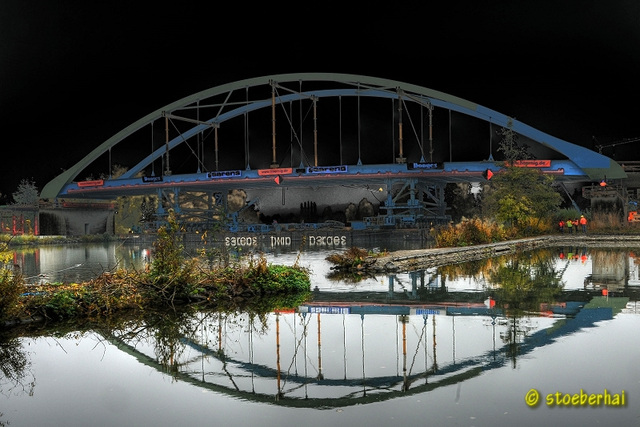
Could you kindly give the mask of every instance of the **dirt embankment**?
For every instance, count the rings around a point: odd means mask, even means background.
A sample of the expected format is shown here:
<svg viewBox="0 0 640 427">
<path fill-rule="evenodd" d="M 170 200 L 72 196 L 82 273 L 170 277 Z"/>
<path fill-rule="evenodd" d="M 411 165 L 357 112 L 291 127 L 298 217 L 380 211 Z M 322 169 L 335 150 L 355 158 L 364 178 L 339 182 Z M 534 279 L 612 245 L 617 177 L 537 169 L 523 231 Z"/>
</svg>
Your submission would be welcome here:
<svg viewBox="0 0 640 427">
<path fill-rule="evenodd" d="M 481 245 L 447 248 L 436 248 L 396 251 L 383 256 L 373 256 L 366 258 L 360 270 L 374 273 L 415 271 L 427 268 L 488 258 L 496 256 L 514 253 L 521 251 L 554 246 L 571 245 L 576 245 L 592 247 L 619 247 L 640 246 L 640 235 L 615 235 L 567 234 L 565 235 L 549 235 Z"/>
</svg>

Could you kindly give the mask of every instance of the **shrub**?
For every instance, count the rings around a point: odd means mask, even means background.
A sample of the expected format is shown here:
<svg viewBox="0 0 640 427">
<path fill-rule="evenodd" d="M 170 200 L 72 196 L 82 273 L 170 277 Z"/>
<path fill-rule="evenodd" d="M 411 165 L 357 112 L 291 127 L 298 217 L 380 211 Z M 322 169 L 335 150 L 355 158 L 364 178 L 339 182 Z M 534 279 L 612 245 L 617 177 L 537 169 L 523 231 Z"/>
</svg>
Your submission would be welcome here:
<svg viewBox="0 0 640 427">
<path fill-rule="evenodd" d="M 170 212 L 167 223 L 159 228 L 157 238 L 154 242 L 154 256 L 148 276 L 150 286 L 148 297 L 159 298 L 172 303 L 176 300 L 187 300 L 194 294 L 198 292 L 197 280 L 195 275 L 197 260 L 193 258 L 186 259 L 183 245 L 179 242 L 180 234 L 180 227 L 174 213 Z"/>
<path fill-rule="evenodd" d="M 265 270 L 255 269 L 250 271 L 250 286 L 261 295 L 272 294 L 293 293 L 309 291 L 310 287 L 310 281 L 307 273 L 303 268 L 278 265 L 268 265 Z"/>
<path fill-rule="evenodd" d="M 6 319 L 18 310 L 19 300 L 21 294 L 25 292 L 26 288 L 24 282 L 21 272 L 10 263 L 11 258 L 5 247 L 0 249 L 0 320 Z"/>
<path fill-rule="evenodd" d="M 356 247 L 352 247 L 343 253 L 338 253 L 329 255 L 324 259 L 343 268 L 356 267 L 362 264 L 364 260 L 369 254 L 366 250 Z"/>
<path fill-rule="evenodd" d="M 502 241 L 512 237 L 515 231 L 504 227 L 492 221 L 484 220 L 477 218 L 468 219 L 464 218 L 461 222 L 436 229 L 435 237 L 436 247 L 455 247 L 489 243 Z"/>
<path fill-rule="evenodd" d="M 48 316 L 54 318 L 71 318 L 77 315 L 79 310 L 79 303 L 81 299 L 80 295 L 72 290 L 68 289 L 64 289 L 54 293 L 45 306 L 45 310 Z"/>
<path fill-rule="evenodd" d="M 151 267 L 151 276 L 155 277 L 166 278 L 172 276 L 181 271 L 184 260 L 183 251 L 183 247 L 178 241 L 179 225 L 172 211 L 168 218 L 167 223 L 159 228 L 157 238 L 153 243 L 154 249 L 153 259 Z"/>
<path fill-rule="evenodd" d="M 25 288 L 22 276 L 19 272 L 13 271 L 5 265 L 1 265 L 0 268 L 0 320 L 4 320 L 13 314 L 18 309 L 20 295 L 25 292 Z"/>
</svg>

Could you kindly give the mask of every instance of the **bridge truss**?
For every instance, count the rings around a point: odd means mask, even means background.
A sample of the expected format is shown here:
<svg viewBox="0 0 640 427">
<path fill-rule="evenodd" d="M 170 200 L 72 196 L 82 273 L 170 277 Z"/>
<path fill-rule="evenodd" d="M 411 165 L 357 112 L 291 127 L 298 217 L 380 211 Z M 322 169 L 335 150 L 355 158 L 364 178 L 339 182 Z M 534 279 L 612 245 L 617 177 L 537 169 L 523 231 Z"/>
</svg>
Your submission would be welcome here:
<svg viewBox="0 0 640 427">
<path fill-rule="evenodd" d="M 347 203 L 339 197 L 344 193 L 351 198 L 373 193 L 379 203 L 379 215 L 365 218 L 369 225 L 394 225 L 446 219 L 445 185 L 458 182 L 483 182 L 485 170 L 499 171 L 496 131 L 509 126 L 531 147 L 536 158 L 546 160 L 537 166 L 545 173 L 554 174 L 560 182 L 613 180 L 626 178 L 626 174 L 616 162 L 603 155 L 543 133 L 503 114 L 451 95 L 407 83 L 358 75 L 315 73 L 275 75 L 239 81 L 198 92 L 150 113 L 122 130 L 98 146 L 80 161 L 47 184 L 40 195 L 44 199 L 112 199 L 126 195 L 158 196 L 157 216 L 163 217 L 169 207 L 196 222 L 209 222 L 223 215 L 229 216 L 228 194 L 234 190 L 250 193 L 246 201 L 260 199 L 259 208 L 265 212 L 269 205 L 285 207 L 287 198 L 297 206 L 302 193 L 313 198 L 314 206 Z M 125 172 L 117 176 L 113 173 L 116 164 L 126 167 Z"/>
</svg>

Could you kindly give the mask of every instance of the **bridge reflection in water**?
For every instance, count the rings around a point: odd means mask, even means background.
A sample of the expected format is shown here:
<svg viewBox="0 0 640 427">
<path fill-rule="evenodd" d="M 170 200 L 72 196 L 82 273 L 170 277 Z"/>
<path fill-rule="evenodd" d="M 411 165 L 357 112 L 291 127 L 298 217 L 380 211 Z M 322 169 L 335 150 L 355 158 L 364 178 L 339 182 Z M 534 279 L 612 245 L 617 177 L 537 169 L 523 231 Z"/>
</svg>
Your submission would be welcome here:
<svg viewBox="0 0 640 427">
<path fill-rule="evenodd" d="M 564 336 L 568 336 L 611 317 L 630 300 L 637 301 L 638 272 L 635 254 L 640 251 L 563 247 L 548 251 L 554 277 L 562 277 L 565 303 L 519 317 L 508 317 L 490 303 L 487 284 L 470 280 L 466 273 L 455 279 L 440 269 L 402 273 L 351 283 L 345 280 L 328 280 L 331 271 L 325 259 L 327 252 L 303 252 L 300 264 L 312 267 L 312 283 L 319 288 L 313 295 L 314 302 L 291 310 L 264 314 L 203 312 L 183 318 L 162 318 L 131 323 L 127 327 L 102 334 L 121 349 L 143 363 L 184 382 L 239 399 L 292 407 L 324 408 L 366 404 L 426 392 L 462 382 L 501 367 L 516 364 L 521 357 Z M 35 282 L 46 272 L 46 280 L 61 279 L 50 271 L 61 269 L 69 275 L 81 268 L 66 269 L 81 264 L 90 274 L 126 262 L 140 262 L 146 258 L 145 246 L 91 246 L 81 248 L 39 249 L 14 254 L 26 276 L 33 276 Z M 281 264 L 292 264 L 298 253 L 272 253 L 268 260 Z M 596 296 L 606 287 L 610 297 Z M 81 280 L 81 273 L 74 273 L 75 280 Z M 578 293 L 582 302 L 572 302 Z M 70 264 L 57 264 L 58 259 Z"/>
<path fill-rule="evenodd" d="M 369 305 L 327 304 L 302 306 L 290 311 L 270 313 L 260 317 L 247 314 L 201 313 L 187 321 L 180 319 L 179 334 L 174 329 L 169 335 L 157 325 L 109 333 L 107 339 L 145 364 L 164 372 L 169 371 L 176 379 L 242 399 L 293 407 L 342 407 L 391 399 L 462 382 L 479 374 L 509 364 L 538 347 L 550 344 L 558 338 L 614 316 L 613 300 L 563 305 L 564 314 L 505 318 L 500 311 L 492 312 L 479 305 Z"/>
</svg>

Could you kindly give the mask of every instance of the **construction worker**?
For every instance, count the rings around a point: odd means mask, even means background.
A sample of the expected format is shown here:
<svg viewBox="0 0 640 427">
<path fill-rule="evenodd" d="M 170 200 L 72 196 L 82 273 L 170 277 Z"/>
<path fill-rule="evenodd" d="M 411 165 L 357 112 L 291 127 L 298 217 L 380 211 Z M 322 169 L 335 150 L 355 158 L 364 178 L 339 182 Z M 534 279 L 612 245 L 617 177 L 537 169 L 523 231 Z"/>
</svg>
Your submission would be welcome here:
<svg viewBox="0 0 640 427">
<path fill-rule="evenodd" d="M 571 219 L 569 219 L 566 221 L 566 225 L 569 234 L 573 233 L 573 223 Z"/>
<path fill-rule="evenodd" d="M 564 220 L 561 219 L 559 222 L 559 230 L 562 234 L 564 232 L 564 228 L 565 224 Z"/>
<path fill-rule="evenodd" d="M 587 232 L 587 219 L 583 216 L 585 215 L 581 215 L 580 220 L 579 218 L 579 223 L 582 227 L 583 234 Z"/>
</svg>

